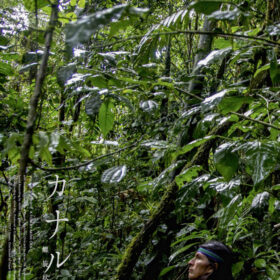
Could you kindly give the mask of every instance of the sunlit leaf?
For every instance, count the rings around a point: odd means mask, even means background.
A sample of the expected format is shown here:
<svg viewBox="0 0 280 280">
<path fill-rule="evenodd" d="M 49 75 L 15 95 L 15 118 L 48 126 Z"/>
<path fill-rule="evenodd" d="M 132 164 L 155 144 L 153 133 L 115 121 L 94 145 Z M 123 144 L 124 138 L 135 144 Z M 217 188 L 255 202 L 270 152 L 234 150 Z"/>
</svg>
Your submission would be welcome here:
<svg viewBox="0 0 280 280">
<path fill-rule="evenodd" d="M 215 94 L 205 99 L 202 103 L 202 109 L 205 110 L 210 110 L 214 108 L 214 107 L 220 103 L 220 102 L 224 97 L 227 93 L 229 91 L 225 90 L 222 90 L 222 91 Z"/>
<path fill-rule="evenodd" d="M 125 176 L 127 172 L 127 168 L 124 164 L 123 166 L 119 166 L 113 167 L 104 171 L 102 175 L 101 180 L 104 183 L 108 183 L 112 184 L 115 183 L 119 183 Z"/>
<path fill-rule="evenodd" d="M 147 112 L 151 112 L 157 109 L 158 108 L 158 104 L 155 101 L 151 100 L 147 100 L 149 101 L 143 101 L 140 103 L 140 107 L 143 111 Z"/>
<path fill-rule="evenodd" d="M 185 184 L 191 182 L 191 181 L 193 178 L 198 176 L 199 172 L 200 171 L 202 170 L 202 166 L 193 166 L 185 170 L 178 175 L 176 176 L 175 180 L 178 186 L 181 187 Z"/>
<path fill-rule="evenodd" d="M 265 192 L 260 193 L 256 195 L 252 202 L 251 207 L 253 208 L 257 208 L 261 207 L 266 204 L 268 204 L 268 200 L 270 195 L 269 194 L 269 193 L 265 191 Z"/>
<path fill-rule="evenodd" d="M 33 12 L 34 10 L 35 12 L 35 1 L 25 0 L 23 0 L 24 5 L 26 9 Z M 37 8 L 40 9 L 50 4 L 48 0 L 36 0 L 37 2 Z"/>
<path fill-rule="evenodd" d="M 227 48 L 218 50 L 215 50 L 213 51 L 202 60 L 201 59 L 198 63 L 198 67 L 204 66 L 208 66 L 214 63 L 216 63 L 223 60 L 231 51 L 233 49 L 230 47 Z"/>
<path fill-rule="evenodd" d="M 236 8 L 232 10 L 222 11 L 216 11 L 214 12 L 210 15 L 209 16 L 210 19 L 221 20 L 227 20 L 232 21 L 237 19 L 242 13 L 238 8 Z"/>
</svg>

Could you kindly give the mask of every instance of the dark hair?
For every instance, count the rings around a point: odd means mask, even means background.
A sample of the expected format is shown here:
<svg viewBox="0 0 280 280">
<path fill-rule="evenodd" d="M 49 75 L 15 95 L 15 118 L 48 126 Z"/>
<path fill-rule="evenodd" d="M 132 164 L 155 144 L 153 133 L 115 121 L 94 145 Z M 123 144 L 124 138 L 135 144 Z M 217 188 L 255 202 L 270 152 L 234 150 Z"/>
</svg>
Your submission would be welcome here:
<svg viewBox="0 0 280 280">
<path fill-rule="evenodd" d="M 214 253 L 224 260 L 223 261 L 218 263 L 218 267 L 216 270 L 215 261 L 208 257 L 207 257 L 214 270 L 214 272 L 207 278 L 210 280 L 233 280 L 232 273 L 233 254 L 230 248 L 222 243 L 214 240 L 211 240 L 199 246 Z"/>
</svg>

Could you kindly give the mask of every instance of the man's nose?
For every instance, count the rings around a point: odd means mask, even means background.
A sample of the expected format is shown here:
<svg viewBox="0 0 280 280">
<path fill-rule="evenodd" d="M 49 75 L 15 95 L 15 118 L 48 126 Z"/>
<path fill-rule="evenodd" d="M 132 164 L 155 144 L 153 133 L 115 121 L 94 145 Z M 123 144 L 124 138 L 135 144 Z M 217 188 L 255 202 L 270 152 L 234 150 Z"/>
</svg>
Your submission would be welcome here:
<svg viewBox="0 0 280 280">
<path fill-rule="evenodd" d="M 193 265 L 193 262 L 194 258 L 192 258 L 188 263 L 189 265 Z"/>
</svg>

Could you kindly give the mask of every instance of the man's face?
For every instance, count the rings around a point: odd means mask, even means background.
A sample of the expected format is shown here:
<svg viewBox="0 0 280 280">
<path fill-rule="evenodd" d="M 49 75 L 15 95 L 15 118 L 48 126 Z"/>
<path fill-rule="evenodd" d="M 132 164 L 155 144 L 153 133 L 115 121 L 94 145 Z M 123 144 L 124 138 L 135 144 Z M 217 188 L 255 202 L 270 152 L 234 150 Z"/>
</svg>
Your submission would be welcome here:
<svg viewBox="0 0 280 280">
<path fill-rule="evenodd" d="M 213 269 L 210 264 L 207 257 L 201 253 L 197 252 L 194 257 L 188 263 L 189 267 L 189 271 L 188 276 L 190 280 L 200 279 L 199 278 L 199 277 L 209 275 L 213 272 Z"/>
</svg>

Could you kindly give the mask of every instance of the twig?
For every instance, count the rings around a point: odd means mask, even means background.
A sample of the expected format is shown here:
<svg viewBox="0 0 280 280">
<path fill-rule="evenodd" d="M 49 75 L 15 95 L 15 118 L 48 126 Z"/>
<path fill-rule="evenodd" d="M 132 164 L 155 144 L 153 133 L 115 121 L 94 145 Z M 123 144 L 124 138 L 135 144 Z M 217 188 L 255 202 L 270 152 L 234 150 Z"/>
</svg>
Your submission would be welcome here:
<svg viewBox="0 0 280 280">
<path fill-rule="evenodd" d="M 280 130 L 280 127 L 278 127 L 269 123 L 264 122 L 259 120 L 253 119 L 242 114 L 234 112 L 229 112 L 232 114 L 236 115 L 240 117 L 256 123 L 269 127 L 276 129 L 276 130 Z"/>
<path fill-rule="evenodd" d="M 192 93 L 181 89 L 177 87 L 173 87 L 179 91 L 183 92 L 184 93 L 197 99 L 201 101 L 205 100 L 204 99 Z"/>
<path fill-rule="evenodd" d="M 35 167 L 40 169 L 44 171 L 54 172 L 68 170 L 77 169 L 81 167 L 89 165 L 89 164 L 106 157 L 108 157 L 121 152 L 122 151 L 131 148 L 135 146 L 140 142 L 142 138 L 140 140 L 133 144 L 126 147 L 120 149 L 116 151 L 103 155 L 86 162 L 81 164 L 72 166 L 55 168 L 46 168 L 39 165 L 31 160 L 30 161 L 31 164 Z"/>
<path fill-rule="evenodd" d="M 186 34 L 187 34 L 210 35 L 220 37 L 227 37 L 243 39 L 262 41 L 274 46 L 280 46 L 280 43 L 277 42 L 269 39 L 259 37 L 251 36 L 240 34 L 225 33 L 221 32 L 209 31 L 189 30 L 177 30 L 179 31 L 166 32 L 152 33 L 148 35 L 139 35 L 133 36 L 123 39 L 118 40 L 112 43 L 96 46 L 94 47 L 98 48 L 102 48 L 112 46 L 116 44 L 125 42 L 131 40 L 135 40 L 140 39 L 146 36 L 148 37 L 155 36 L 167 35 Z"/>
</svg>

